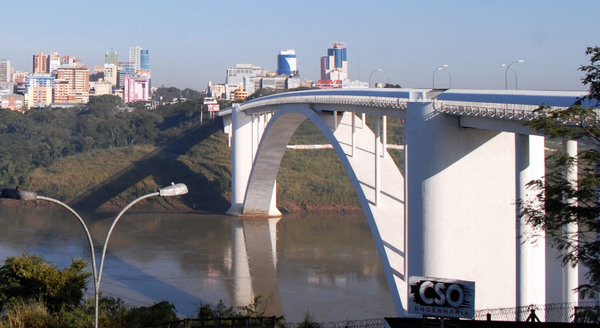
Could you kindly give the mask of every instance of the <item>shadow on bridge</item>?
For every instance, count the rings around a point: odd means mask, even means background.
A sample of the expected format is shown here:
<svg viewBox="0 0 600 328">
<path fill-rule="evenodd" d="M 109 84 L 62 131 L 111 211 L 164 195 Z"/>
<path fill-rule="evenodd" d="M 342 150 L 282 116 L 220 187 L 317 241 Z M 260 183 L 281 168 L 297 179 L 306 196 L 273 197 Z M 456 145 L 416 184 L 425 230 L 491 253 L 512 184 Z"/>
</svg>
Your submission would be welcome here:
<svg viewBox="0 0 600 328">
<path fill-rule="evenodd" d="M 187 166 L 178 160 L 178 156 L 185 154 L 194 146 L 203 141 L 222 129 L 222 123 L 220 119 L 216 119 L 186 131 L 178 136 L 174 137 L 165 144 L 110 178 L 95 186 L 85 193 L 79 196 L 69 203 L 74 207 L 94 211 L 113 198 L 147 177 L 152 176 L 155 182 L 161 186 L 165 186 L 173 182 L 186 183 L 190 192 L 182 198 L 183 203 L 191 209 L 204 209 L 216 211 L 225 211 L 229 206 L 229 201 L 220 195 L 220 188 L 201 174 L 194 172 Z"/>
</svg>

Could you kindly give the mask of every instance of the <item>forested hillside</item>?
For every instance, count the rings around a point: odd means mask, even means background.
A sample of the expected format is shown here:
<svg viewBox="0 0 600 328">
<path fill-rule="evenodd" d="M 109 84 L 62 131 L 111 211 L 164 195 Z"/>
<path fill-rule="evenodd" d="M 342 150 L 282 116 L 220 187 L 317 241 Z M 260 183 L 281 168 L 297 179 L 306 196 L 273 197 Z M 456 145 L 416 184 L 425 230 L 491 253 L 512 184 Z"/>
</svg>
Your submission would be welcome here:
<svg viewBox="0 0 600 328">
<path fill-rule="evenodd" d="M 206 111 L 200 123 L 201 98 L 159 107 L 153 110 L 143 107 L 124 107 L 117 98 L 110 96 L 93 97 L 88 105 L 77 108 L 44 109 L 31 109 L 24 114 L 0 109 L 0 186 L 13 188 L 17 185 L 24 189 L 61 200 L 76 208 L 116 210 L 120 208 L 136 197 L 152 191 L 173 181 L 186 183 L 190 190 L 188 195 L 176 198 L 154 198 L 144 203 L 155 210 L 163 208 L 222 212 L 228 209 L 230 197 L 230 149 L 219 119 L 209 120 Z M 359 210 L 355 194 L 339 161 L 331 149 L 318 150 L 286 150 L 278 176 L 278 205 L 283 211 L 348 210 Z M 308 121 L 301 125 L 290 144 L 326 143 L 312 123 Z M 390 126 L 400 123 L 389 122 Z"/>
</svg>

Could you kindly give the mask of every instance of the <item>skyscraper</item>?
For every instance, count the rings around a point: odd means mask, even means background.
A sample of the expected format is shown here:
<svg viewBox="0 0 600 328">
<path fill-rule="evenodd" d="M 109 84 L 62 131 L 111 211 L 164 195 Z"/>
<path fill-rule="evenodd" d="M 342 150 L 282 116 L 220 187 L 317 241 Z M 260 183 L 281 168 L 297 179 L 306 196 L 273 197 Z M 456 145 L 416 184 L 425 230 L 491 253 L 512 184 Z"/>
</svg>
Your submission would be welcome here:
<svg viewBox="0 0 600 328">
<path fill-rule="evenodd" d="M 66 80 L 68 84 L 69 102 L 80 103 L 87 103 L 89 100 L 89 69 L 84 66 L 82 67 L 62 67 L 57 70 L 57 79 Z"/>
<path fill-rule="evenodd" d="M 33 55 L 33 73 L 49 73 L 49 56 L 40 51 L 37 55 Z"/>
<path fill-rule="evenodd" d="M 111 49 L 111 51 L 106 53 L 105 58 L 105 65 L 108 64 L 114 64 L 116 67 L 118 64 L 118 55 L 116 51 L 112 51 Z"/>
<path fill-rule="evenodd" d="M 134 46 L 129 48 L 129 63 L 133 63 L 133 67 L 134 71 L 141 70 L 141 61 L 142 53 L 143 49 L 138 46 Z"/>
<path fill-rule="evenodd" d="M 261 77 L 265 75 L 264 71 L 261 67 L 250 64 L 237 64 L 233 67 L 231 67 L 226 70 L 226 84 L 240 86 L 238 85 L 243 85 L 245 78 Z M 247 85 L 245 89 L 249 89 Z"/>
<path fill-rule="evenodd" d="M 51 53 L 48 60 L 49 66 L 49 72 L 53 74 L 55 74 L 58 69 L 61 65 L 61 56 L 56 52 L 51 52 Z"/>
<path fill-rule="evenodd" d="M 335 80 L 343 81 L 348 79 L 348 71 L 347 52 L 345 47 L 343 43 L 339 42 L 332 43 L 332 48 L 327 49 L 327 56 L 321 58 L 321 76 L 322 80 L 326 80 L 337 81 Z"/>
<path fill-rule="evenodd" d="M 10 60 L 6 59 L 1 59 L 0 62 L 0 83 L 7 82 L 12 82 L 11 73 L 11 64 Z"/>
<path fill-rule="evenodd" d="M 140 68 L 138 69 L 148 71 L 150 70 L 150 59 L 149 50 L 145 49 L 142 49 L 140 52 Z"/>
<path fill-rule="evenodd" d="M 117 51 L 111 51 L 106 53 L 105 57 L 104 68 L 104 80 L 110 82 L 114 86 L 116 86 L 118 81 L 118 66 L 119 64 Z"/>
<path fill-rule="evenodd" d="M 286 50 L 281 50 L 278 56 L 277 64 L 277 68 L 276 75 L 297 76 L 298 74 L 297 63 L 297 59 L 296 54 L 294 49 L 284 49 Z"/>
</svg>

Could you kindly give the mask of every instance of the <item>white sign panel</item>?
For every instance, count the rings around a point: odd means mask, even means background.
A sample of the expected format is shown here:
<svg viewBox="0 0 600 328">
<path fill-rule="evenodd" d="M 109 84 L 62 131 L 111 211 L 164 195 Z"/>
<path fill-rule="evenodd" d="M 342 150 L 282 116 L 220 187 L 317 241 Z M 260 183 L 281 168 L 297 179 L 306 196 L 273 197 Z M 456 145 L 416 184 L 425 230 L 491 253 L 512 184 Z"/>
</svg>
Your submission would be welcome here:
<svg viewBox="0 0 600 328">
<path fill-rule="evenodd" d="M 408 308 L 409 313 L 423 314 L 428 316 L 460 318 L 473 318 L 475 313 L 475 282 L 448 279 L 414 276 L 409 278 L 409 283 Z"/>
<path fill-rule="evenodd" d="M 220 111 L 220 105 L 218 104 L 210 104 L 206 105 L 208 106 L 208 111 L 211 112 L 216 112 Z"/>
</svg>

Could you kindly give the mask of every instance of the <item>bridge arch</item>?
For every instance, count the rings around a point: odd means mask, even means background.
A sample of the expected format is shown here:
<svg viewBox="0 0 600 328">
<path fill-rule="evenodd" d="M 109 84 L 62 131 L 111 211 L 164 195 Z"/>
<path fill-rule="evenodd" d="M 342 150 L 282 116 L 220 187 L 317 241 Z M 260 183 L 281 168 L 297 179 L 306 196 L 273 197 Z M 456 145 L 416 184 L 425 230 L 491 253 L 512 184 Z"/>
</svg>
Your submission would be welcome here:
<svg viewBox="0 0 600 328">
<path fill-rule="evenodd" d="M 276 207 L 276 177 L 283 154 L 290 139 L 300 124 L 308 119 L 320 130 L 333 147 L 353 186 L 367 220 L 384 267 L 386 278 L 391 290 L 397 313 L 404 314 L 406 301 L 406 270 L 404 196 L 404 177 L 390 156 L 385 154 L 378 136 L 352 112 L 318 111 L 311 108 L 309 104 L 276 105 L 275 113 L 264 130 L 258 146 L 248 181 L 241 214 L 245 216 L 270 216 L 280 214 Z M 352 133 L 356 134 L 356 147 L 352 147 Z M 384 181 L 377 181 L 380 174 L 385 176 Z"/>
<path fill-rule="evenodd" d="M 230 130 L 232 141 L 232 206 L 228 213 L 236 215 L 275 216 L 280 214 L 275 205 L 275 178 L 287 142 L 301 122 L 308 118 L 314 123 L 332 144 L 357 193 L 379 252 L 398 316 L 407 315 L 408 277 L 436 277 L 476 281 L 476 308 L 480 309 L 545 303 L 546 299 L 546 274 L 550 268 L 546 264 L 543 238 L 534 243 L 522 240 L 522 223 L 518 220 L 516 200 L 526 197 L 525 183 L 544 174 L 544 138 L 535 134 L 521 122 L 535 116 L 538 101 L 551 106 L 562 106 L 560 101 L 582 96 L 574 92 L 448 90 L 441 93 L 416 89 L 382 90 L 341 90 L 294 92 L 266 97 L 244 103 L 221 115 Z M 405 157 L 404 164 L 405 179 L 396 166 L 380 147 L 377 126 L 375 133 L 364 126 L 356 114 L 402 117 L 406 119 L 404 134 Z"/>
</svg>

